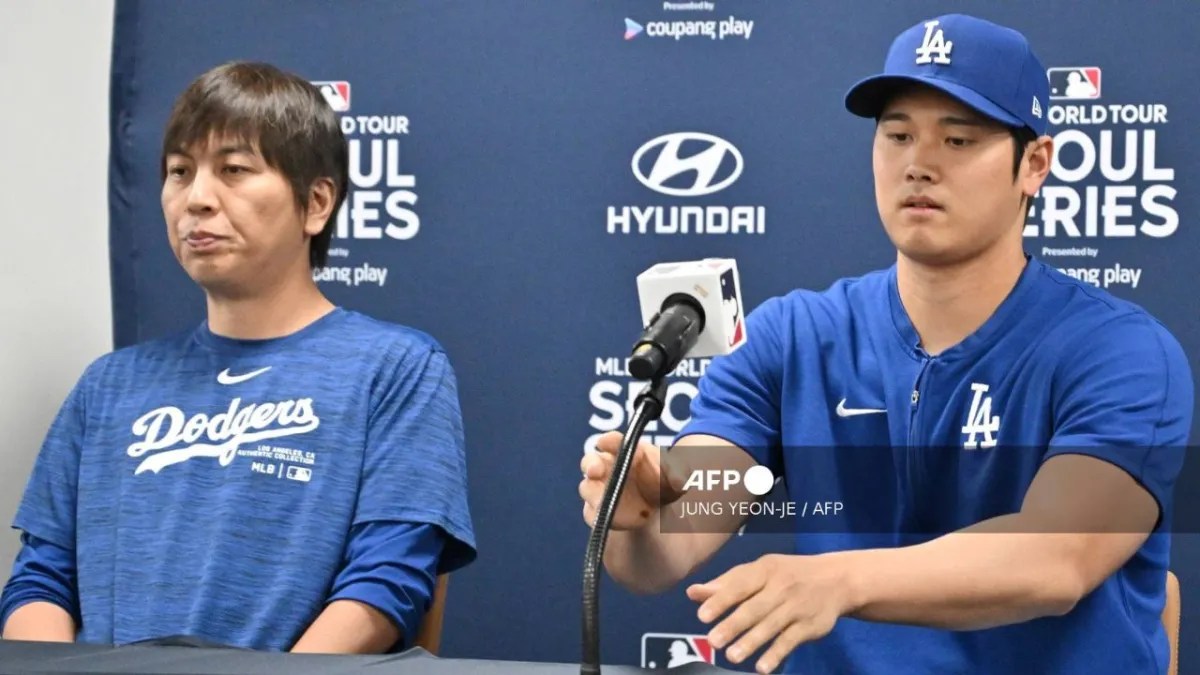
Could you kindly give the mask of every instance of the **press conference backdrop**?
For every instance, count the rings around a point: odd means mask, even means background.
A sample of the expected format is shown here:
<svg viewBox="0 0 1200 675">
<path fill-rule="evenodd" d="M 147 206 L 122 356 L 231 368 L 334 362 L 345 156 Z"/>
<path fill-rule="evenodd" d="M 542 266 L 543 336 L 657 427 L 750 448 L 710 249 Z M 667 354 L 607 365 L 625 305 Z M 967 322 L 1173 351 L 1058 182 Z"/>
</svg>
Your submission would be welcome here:
<svg viewBox="0 0 1200 675">
<path fill-rule="evenodd" d="M 570 661 L 578 659 L 580 571 L 586 536 L 576 492 L 579 456 L 598 434 L 625 426 L 636 385 L 622 371 L 622 361 L 640 330 L 634 276 L 657 261 L 736 257 L 747 308 L 797 287 L 822 289 L 838 278 L 889 265 L 895 256 L 878 222 L 869 167 L 873 124 L 844 113 L 841 97 L 852 82 L 879 69 L 893 35 L 945 8 L 945 2 L 897 2 L 545 0 L 537 2 L 117 2 L 112 90 L 111 229 L 116 344 L 123 346 L 195 325 L 203 315 L 202 295 L 181 272 L 167 247 L 157 199 L 159 144 L 170 104 L 192 77 L 232 59 L 266 60 L 323 85 L 349 139 L 353 189 L 339 218 L 329 264 L 317 272 L 322 288 L 338 304 L 428 331 L 444 344 L 457 370 L 468 435 L 471 501 L 479 536 L 480 561 L 451 579 L 444 651 L 455 656 Z M 1150 309 L 1178 336 L 1194 359 L 1200 352 L 1197 281 L 1200 104 L 1193 86 L 1200 18 L 1193 3 L 1053 2 L 972 2 L 975 14 L 1023 29 L 1046 62 L 1055 94 L 1047 113 L 1061 154 L 1025 228 L 1027 252 Z M 636 598 L 606 582 L 602 598 L 604 659 L 611 662 L 667 665 L 674 638 L 704 633 L 681 589 L 657 598 Z M 1184 588 L 1185 661 L 1200 662 L 1200 631 L 1188 619 L 1200 604 L 1200 546 L 1180 536 L 1173 557 Z M 648 435 L 663 443 L 682 427 L 705 361 L 695 360 L 669 385 L 669 408 Z M 715 173 L 706 179 L 665 181 L 651 170 L 679 141 L 683 157 L 706 148 Z M 786 550 L 786 537 L 740 536 L 695 578 L 702 579 L 769 551 Z M 702 640 L 682 638 L 689 653 L 710 654 Z"/>
</svg>

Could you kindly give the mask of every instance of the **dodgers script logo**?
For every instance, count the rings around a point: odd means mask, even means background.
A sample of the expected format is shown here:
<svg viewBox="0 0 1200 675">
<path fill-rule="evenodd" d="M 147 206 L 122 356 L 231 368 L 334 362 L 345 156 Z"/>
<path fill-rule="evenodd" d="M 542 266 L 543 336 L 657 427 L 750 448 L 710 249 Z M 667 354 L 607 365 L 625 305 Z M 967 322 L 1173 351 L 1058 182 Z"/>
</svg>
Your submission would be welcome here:
<svg viewBox="0 0 1200 675">
<path fill-rule="evenodd" d="M 132 432 L 138 440 L 128 446 L 127 454 L 134 459 L 148 455 L 135 469 L 135 475 L 148 471 L 156 474 L 166 467 L 200 457 L 217 458 L 220 466 L 225 467 L 231 464 L 240 446 L 271 439 L 307 433 L 318 428 L 320 420 L 314 411 L 311 398 L 273 402 L 244 404 L 239 396 L 231 401 L 227 411 L 211 416 L 200 412 L 189 417 L 177 406 L 165 406 L 149 411 L 133 423 Z"/>
</svg>

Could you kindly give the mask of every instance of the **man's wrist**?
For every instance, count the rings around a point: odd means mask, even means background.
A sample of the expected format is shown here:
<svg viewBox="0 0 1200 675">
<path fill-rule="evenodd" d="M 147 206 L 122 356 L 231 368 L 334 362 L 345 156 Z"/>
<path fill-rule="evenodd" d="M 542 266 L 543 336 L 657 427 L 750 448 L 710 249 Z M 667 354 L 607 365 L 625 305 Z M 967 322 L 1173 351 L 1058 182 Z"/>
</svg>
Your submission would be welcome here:
<svg viewBox="0 0 1200 675">
<path fill-rule="evenodd" d="M 843 591 L 843 603 L 842 616 L 854 616 L 870 603 L 870 594 L 872 574 L 872 567 L 879 551 L 869 550 L 852 550 L 822 554 L 828 557 L 837 577 L 835 582 Z"/>
</svg>

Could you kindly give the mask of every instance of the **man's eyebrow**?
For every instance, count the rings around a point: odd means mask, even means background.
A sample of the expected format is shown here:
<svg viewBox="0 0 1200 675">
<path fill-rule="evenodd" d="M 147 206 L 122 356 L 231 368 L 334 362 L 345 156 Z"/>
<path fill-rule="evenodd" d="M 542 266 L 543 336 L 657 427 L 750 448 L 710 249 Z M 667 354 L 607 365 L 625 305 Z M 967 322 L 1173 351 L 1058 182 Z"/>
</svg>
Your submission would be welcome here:
<svg viewBox="0 0 1200 675">
<path fill-rule="evenodd" d="M 217 151 L 217 154 L 222 155 L 226 155 L 240 153 L 255 154 L 255 150 L 251 145 L 244 143 L 237 144 L 228 144 L 220 146 Z"/>
<path fill-rule="evenodd" d="M 256 154 L 255 149 L 251 145 L 245 143 L 229 144 L 220 146 L 215 153 L 221 155 L 227 155 L 241 153 Z M 183 147 L 176 147 L 168 152 L 169 155 L 179 155 L 192 160 L 192 157 Z"/>
<path fill-rule="evenodd" d="M 946 126 L 961 126 L 982 127 L 989 126 L 988 122 L 980 118 L 968 118 L 953 116 L 946 116 L 939 119 L 939 124 Z"/>
<path fill-rule="evenodd" d="M 941 117 L 937 122 L 943 126 L 960 126 L 983 127 L 988 126 L 987 122 L 981 118 L 963 117 L 950 115 Z M 901 112 L 892 112 L 882 115 L 879 119 L 880 123 L 891 121 L 909 122 L 912 118 L 908 114 Z"/>
</svg>

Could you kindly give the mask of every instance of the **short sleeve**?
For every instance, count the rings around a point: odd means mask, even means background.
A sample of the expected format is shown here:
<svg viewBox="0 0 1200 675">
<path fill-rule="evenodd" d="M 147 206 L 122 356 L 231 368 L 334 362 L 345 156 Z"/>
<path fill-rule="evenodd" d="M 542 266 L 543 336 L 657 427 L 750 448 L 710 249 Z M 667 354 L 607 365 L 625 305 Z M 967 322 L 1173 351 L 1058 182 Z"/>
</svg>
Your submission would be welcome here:
<svg viewBox="0 0 1200 675">
<path fill-rule="evenodd" d="M 699 383 L 698 392 L 691 405 L 691 418 L 677 438 L 698 434 L 711 435 L 728 441 L 749 453 L 760 464 L 765 465 L 778 475 L 783 473 L 779 446 L 781 435 L 781 375 L 784 351 L 781 333 L 783 322 L 781 298 L 774 298 L 762 304 L 746 317 L 747 338 L 743 346 L 730 354 L 714 358 Z"/>
<path fill-rule="evenodd" d="M 79 464 L 86 431 L 86 398 L 100 366 L 98 362 L 91 366 L 79 380 L 59 409 L 43 442 L 13 522 L 14 527 L 73 552 L 76 545 L 76 514 Z"/>
<path fill-rule="evenodd" d="M 1181 469 L 1192 421 L 1194 394 L 1192 373 L 1182 347 L 1163 326 L 1144 314 L 1121 316 L 1088 335 L 1088 345 L 1065 351 L 1066 356 L 1056 374 L 1053 398 L 1055 428 L 1046 457 L 1062 454 L 1082 454 L 1103 459 L 1125 470 L 1157 500 L 1162 514 L 1170 511 L 1173 489 Z"/>
<path fill-rule="evenodd" d="M 475 558 L 475 539 L 469 510 L 464 431 L 455 375 L 446 354 L 438 348 L 415 347 L 397 355 L 392 366 L 385 368 L 379 381 L 374 384 L 359 499 L 354 519 L 355 525 L 376 521 L 396 521 L 436 525 L 449 535 L 438 572 L 443 573 L 466 565 Z"/>
</svg>

